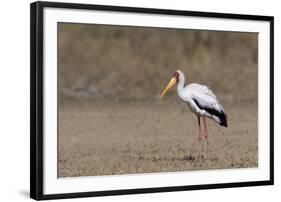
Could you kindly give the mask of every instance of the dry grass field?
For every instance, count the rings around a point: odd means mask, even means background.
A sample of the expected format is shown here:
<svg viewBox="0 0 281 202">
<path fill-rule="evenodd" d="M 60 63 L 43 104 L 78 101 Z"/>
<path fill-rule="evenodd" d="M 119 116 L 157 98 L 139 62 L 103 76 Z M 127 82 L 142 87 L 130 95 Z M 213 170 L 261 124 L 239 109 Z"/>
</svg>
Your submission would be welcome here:
<svg viewBox="0 0 281 202">
<path fill-rule="evenodd" d="M 257 34 L 249 33 L 217 32 L 110 26 L 70 24 L 59 24 L 59 39 L 58 43 L 59 57 L 59 124 L 58 177 L 105 175 L 196 170 L 258 167 L 257 94 L 257 55 L 258 49 Z M 175 88 L 160 101 L 159 96 L 160 92 L 167 83 L 176 69 L 181 69 L 186 75 L 187 83 L 194 82 L 202 83 L 210 86 L 218 97 L 228 116 L 228 127 L 224 128 L 212 121 L 208 121 L 209 136 L 209 159 L 205 162 L 199 158 L 199 149 L 197 120 L 184 103 L 180 102 L 176 95 Z"/>
<path fill-rule="evenodd" d="M 209 140 L 209 160 L 201 160 L 199 157 L 199 149 L 197 121 L 196 117 L 188 111 L 184 104 L 178 105 L 160 101 L 155 103 L 133 103 L 129 104 L 93 103 L 87 101 L 82 107 L 76 103 L 70 103 L 63 107 L 60 113 L 59 160 L 59 177 L 74 176 L 85 176 L 140 173 L 195 170 L 227 168 L 234 168 L 257 167 L 258 163 L 257 154 L 258 147 L 256 117 L 257 114 L 254 108 L 246 106 L 242 107 L 231 107 L 228 111 L 229 117 L 229 128 L 224 128 L 220 127 L 213 121 L 208 122 L 209 131 L 210 135 Z"/>
</svg>

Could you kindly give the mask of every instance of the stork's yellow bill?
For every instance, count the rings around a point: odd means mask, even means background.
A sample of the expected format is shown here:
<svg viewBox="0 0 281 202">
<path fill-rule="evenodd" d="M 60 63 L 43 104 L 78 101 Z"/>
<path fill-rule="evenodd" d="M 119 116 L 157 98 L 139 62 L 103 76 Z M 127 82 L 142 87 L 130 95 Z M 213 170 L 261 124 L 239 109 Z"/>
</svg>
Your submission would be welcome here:
<svg viewBox="0 0 281 202">
<path fill-rule="evenodd" d="M 173 77 L 170 81 L 168 85 L 166 87 L 162 92 L 160 96 L 161 99 L 168 91 L 172 86 L 173 88 L 173 86 L 176 82 L 177 81 L 175 77 Z"/>
</svg>

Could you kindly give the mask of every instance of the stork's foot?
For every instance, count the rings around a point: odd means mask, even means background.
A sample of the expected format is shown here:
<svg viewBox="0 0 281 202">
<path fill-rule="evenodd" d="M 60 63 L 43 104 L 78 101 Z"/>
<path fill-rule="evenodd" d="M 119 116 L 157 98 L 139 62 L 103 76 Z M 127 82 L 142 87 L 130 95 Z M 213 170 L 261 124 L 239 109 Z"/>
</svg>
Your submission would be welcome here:
<svg viewBox="0 0 281 202">
<path fill-rule="evenodd" d="M 203 159 L 207 161 L 209 157 L 208 147 L 208 143 L 206 139 L 203 144 L 203 152 L 202 153 Z"/>
<path fill-rule="evenodd" d="M 199 158 L 201 161 L 205 161 L 208 160 L 206 156 L 202 154 L 202 155 L 199 156 Z"/>
<path fill-rule="evenodd" d="M 207 161 L 209 159 L 208 144 L 207 140 L 205 139 L 203 139 L 202 142 L 201 149 L 200 147 L 199 155 L 198 155 L 200 160 L 205 161 Z"/>
<path fill-rule="evenodd" d="M 204 164 L 208 162 L 208 161 L 207 157 L 203 154 L 202 154 L 198 156 L 197 162 L 200 163 L 201 166 L 206 165 Z"/>
<path fill-rule="evenodd" d="M 198 160 L 202 161 L 206 160 L 206 156 L 204 150 L 203 150 L 199 152 L 198 156 Z"/>
</svg>

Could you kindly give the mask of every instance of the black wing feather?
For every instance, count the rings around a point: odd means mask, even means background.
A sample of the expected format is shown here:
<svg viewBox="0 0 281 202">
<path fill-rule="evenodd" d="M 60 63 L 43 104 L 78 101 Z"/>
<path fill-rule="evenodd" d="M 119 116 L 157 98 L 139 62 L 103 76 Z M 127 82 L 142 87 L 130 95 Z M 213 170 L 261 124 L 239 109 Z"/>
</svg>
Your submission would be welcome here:
<svg viewBox="0 0 281 202">
<path fill-rule="evenodd" d="M 218 117 L 220 120 L 220 125 L 226 127 L 227 127 L 227 118 L 226 114 L 222 111 L 218 111 L 218 110 L 212 108 L 206 107 L 201 106 L 197 100 L 193 98 L 194 101 L 198 107 L 202 110 L 204 110 L 213 115 Z"/>
</svg>

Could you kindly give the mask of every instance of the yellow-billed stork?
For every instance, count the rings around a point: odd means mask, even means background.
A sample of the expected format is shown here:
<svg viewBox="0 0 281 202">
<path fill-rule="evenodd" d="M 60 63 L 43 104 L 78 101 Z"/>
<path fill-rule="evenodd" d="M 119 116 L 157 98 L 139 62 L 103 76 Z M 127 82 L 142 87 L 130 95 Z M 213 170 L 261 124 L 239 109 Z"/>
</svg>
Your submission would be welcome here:
<svg viewBox="0 0 281 202">
<path fill-rule="evenodd" d="M 200 144 L 200 158 L 205 158 L 202 155 L 202 143 L 203 137 L 206 141 L 205 146 L 204 146 L 207 158 L 208 160 L 208 134 L 206 121 L 206 117 L 212 119 L 218 123 L 222 126 L 227 127 L 227 117 L 222 106 L 221 106 L 212 90 L 207 86 L 195 83 L 190 84 L 184 87 L 185 81 L 185 77 L 183 72 L 177 69 L 174 73 L 168 85 L 165 87 L 160 96 L 162 98 L 172 86 L 177 83 L 177 93 L 180 99 L 188 105 L 192 112 L 196 114 L 198 119 L 199 137 L 198 137 Z M 201 116 L 203 120 L 204 127 L 202 130 L 201 126 Z"/>
</svg>

